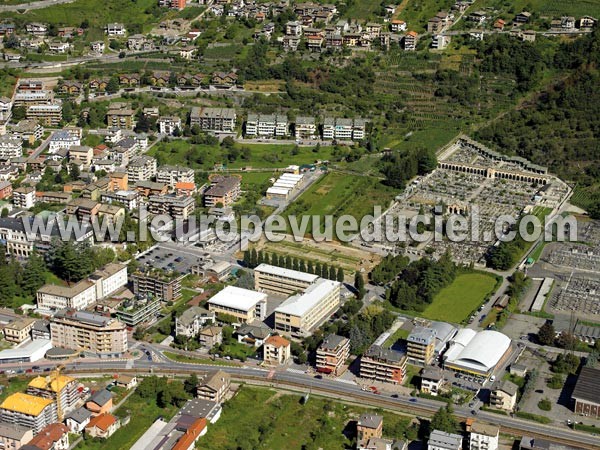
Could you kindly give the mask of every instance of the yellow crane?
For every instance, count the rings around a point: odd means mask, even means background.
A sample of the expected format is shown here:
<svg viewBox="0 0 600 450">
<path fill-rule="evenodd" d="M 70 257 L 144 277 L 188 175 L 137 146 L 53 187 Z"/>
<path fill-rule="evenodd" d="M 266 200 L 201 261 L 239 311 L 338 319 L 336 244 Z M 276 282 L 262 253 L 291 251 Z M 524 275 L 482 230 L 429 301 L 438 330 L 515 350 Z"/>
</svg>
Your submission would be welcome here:
<svg viewBox="0 0 600 450">
<path fill-rule="evenodd" d="M 64 364 L 59 364 L 53 372 L 56 383 L 56 390 L 57 388 L 56 397 L 57 410 L 58 422 L 62 422 L 64 418 L 63 416 L 62 403 L 62 391 L 65 387 L 63 384 L 61 387 L 60 378 L 61 373 L 65 368 Z"/>
</svg>

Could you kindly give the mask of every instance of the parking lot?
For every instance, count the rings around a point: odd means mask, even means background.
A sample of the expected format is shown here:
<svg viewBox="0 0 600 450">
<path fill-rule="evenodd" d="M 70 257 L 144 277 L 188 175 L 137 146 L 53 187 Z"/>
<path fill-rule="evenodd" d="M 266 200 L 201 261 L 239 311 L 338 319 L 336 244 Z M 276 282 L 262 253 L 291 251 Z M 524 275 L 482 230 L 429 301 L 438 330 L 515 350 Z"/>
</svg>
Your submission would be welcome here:
<svg viewBox="0 0 600 450">
<path fill-rule="evenodd" d="M 138 263 L 143 266 L 148 266 L 161 269 L 167 271 L 176 271 L 183 274 L 187 274 L 191 272 L 191 268 L 195 265 L 202 263 L 202 261 L 210 257 L 208 253 L 204 252 L 192 253 L 179 248 L 170 246 L 164 246 L 160 244 L 141 256 L 137 258 Z"/>
</svg>

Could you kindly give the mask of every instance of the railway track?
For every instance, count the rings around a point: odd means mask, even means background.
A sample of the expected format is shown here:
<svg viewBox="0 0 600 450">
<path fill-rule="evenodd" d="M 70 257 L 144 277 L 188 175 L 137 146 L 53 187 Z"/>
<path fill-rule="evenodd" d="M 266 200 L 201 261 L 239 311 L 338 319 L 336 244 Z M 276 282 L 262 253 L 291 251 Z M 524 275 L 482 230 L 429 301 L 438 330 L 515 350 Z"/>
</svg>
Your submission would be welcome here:
<svg viewBox="0 0 600 450">
<path fill-rule="evenodd" d="M 305 392 L 309 389 L 311 393 L 341 400 L 345 402 L 365 406 L 379 407 L 387 410 L 408 413 L 419 418 L 429 418 L 438 410 L 437 406 L 426 406 L 416 403 L 408 405 L 400 404 L 396 401 L 369 393 L 360 391 L 350 394 L 341 394 L 336 390 L 321 386 L 312 386 L 308 389 L 305 384 L 273 378 L 269 379 L 265 372 L 265 376 L 241 376 L 231 373 L 231 379 L 254 385 L 284 389 L 296 392 Z M 516 436 L 526 435 L 535 438 L 550 439 L 554 442 L 590 450 L 600 450 L 600 445 L 595 445 L 584 443 L 574 438 L 563 438 L 551 436 L 548 432 L 554 428 L 539 424 L 539 431 L 524 430 L 514 426 L 499 425 L 501 433 Z M 131 373 L 141 376 L 150 374 L 154 375 L 181 376 L 200 372 L 195 368 L 186 369 L 176 369 L 178 370 L 166 369 L 143 371 L 139 369 L 119 369 L 118 372 Z M 66 370 L 65 373 L 74 374 L 98 373 L 97 369 Z M 456 416 L 462 421 L 473 416 L 454 412 Z M 494 423 L 493 418 L 482 418 L 483 421 Z"/>
</svg>

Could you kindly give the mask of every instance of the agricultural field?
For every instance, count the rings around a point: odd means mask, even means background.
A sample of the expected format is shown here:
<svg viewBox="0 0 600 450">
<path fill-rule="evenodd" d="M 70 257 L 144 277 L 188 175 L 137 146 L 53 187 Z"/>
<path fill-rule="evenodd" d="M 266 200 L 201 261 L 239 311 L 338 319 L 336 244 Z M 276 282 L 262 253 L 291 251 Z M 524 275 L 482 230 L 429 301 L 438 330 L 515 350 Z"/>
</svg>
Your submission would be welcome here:
<svg viewBox="0 0 600 450">
<path fill-rule="evenodd" d="M 345 17 L 353 19 L 376 19 L 379 15 L 382 9 L 382 3 L 376 0 L 355 0 L 344 14 L 344 18 Z"/>
<path fill-rule="evenodd" d="M 301 405 L 301 395 L 278 392 L 268 389 L 243 386 L 233 399 L 224 404 L 222 416 L 216 424 L 209 426 L 207 434 L 199 439 L 199 445 L 206 450 L 246 449 L 321 448 L 330 450 L 350 448 L 355 434 L 355 428 L 352 422 L 357 420 L 361 413 L 374 411 L 347 405 L 311 395 L 306 404 Z M 375 410 L 384 417 L 383 435 L 398 438 L 403 438 L 410 425 L 410 418 L 392 413 Z M 261 417 L 261 423 L 257 426 L 256 417 Z"/>
<path fill-rule="evenodd" d="M 479 307 L 487 296 L 492 293 L 496 285 L 496 280 L 493 275 L 481 272 L 467 273 L 459 274 L 451 285 L 441 290 L 434 299 L 433 303 L 429 305 L 421 315 L 426 318 L 433 320 L 441 320 L 455 323 L 459 323 L 466 319 L 470 313 Z"/>
</svg>

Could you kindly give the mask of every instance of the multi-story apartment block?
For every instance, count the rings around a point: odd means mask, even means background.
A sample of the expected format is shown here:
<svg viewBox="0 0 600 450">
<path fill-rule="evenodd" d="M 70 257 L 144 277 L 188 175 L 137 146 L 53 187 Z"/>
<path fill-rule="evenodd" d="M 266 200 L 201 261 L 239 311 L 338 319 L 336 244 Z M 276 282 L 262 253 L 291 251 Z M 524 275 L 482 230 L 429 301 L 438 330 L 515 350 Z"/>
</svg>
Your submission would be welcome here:
<svg viewBox="0 0 600 450">
<path fill-rule="evenodd" d="M 414 31 L 410 31 L 405 34 L 405 35 L 403 39 L 403 49 L 406 51 L 415 51 L 417 46 L 418 38 L 418 34 Z"/>
<path fill-rule="evenodd" d="M 295 135 L 296 139 L 315 139 L 317 136 L 317 128 L 316 121 L 314 117 L 305 116 L 301 116 L 296 118 L 295 125 Z"/>
<path fill-rule="evenodd" d="M 78 391 L 79 384 L 77 380 L 65 375 L 52 374 L 48 376 L 39 376 L 31 380 L 27 388 L 26 393 L 34 396 L 52 400 L 56 402 L 58 397 L 60 402 L 60 409 L 64 414 L 75 408 L 80 399 L 80 394 Z"/>
<path fill-rule="evenodd" d="M 364 140 L 366 133 L 366 120 L 359 118 L 354 119 L 338 118 L 325 118 L 323 126 L 323 139 L 330 140 L 334 139 L 339 140 Z"/>
<path fill-rule="evenodd" d="M 302 27 L 302 23 L 301 23 L 297 21 L 290 21 L 286 23 L 285 33 L 286 35 L 295 36 L 301 36 L 302 34 L 303 29 Z"/>
<path fill-rule="evenodd" d="M 108 127 L 114 127 L 122 129 L 133 129 L 135 125 L 135 111 L 126 104 L 120 103 L 114 103 L 110 105 L 106 115 L 107 123 Z"/>
<path fill-rule="evenodd" d="M 208 300 L 208 304 L 209 310 L 217 314 L 223 314 L 234 317 L 239 323 L 250 323 L 256 320 L 262 320 L 266 317 L 267 295 L 263 293 L 231 286 L 228 286 Z"/>
<path fill-rule="evenodd" d="M 208 323 L 216 323 L 216 315 L 214 311 L 210 311 L 201 307 L 192 306 L 184 311 L 180 316 L 175 318 L 175 334 L 191 338 L 197 336 L 201 329 Z"/>
<path fill-rule="evenodd" d="M 32 208 L 35 204 L 36 200 L 36 191 L 34 187 L 30 186 L 23 186 L 13 190 L 13 202 L 16 208 L 28 209 Z"/>
<path fill-rule="evenodd" d="M 11 130 L 11 134 L 25 142 L 30 142 L 28 143 L 32 145 L 37 141 L 42 139 L 44 131 L 44 128 L 36 120 L 28 119 L 23 119 L 16 124 Z"/>
<path fill-rule="evenodd" d="M 109 191 L 101 192 L 100 197 L 101 202 L 112 204 L 120 204 L 128 210 L 131 211 L 135 210 L 139 205 L 139 193 L 134 190 L 119 190 L 117 191 Z"/>
<path fill-rule="evenodd" d="M 318 372 L 329 374 L 337 377 L 343 373 L 347 367 L 346 364 L 350 354 L 350 343 L 349 339 L 337 335 L 331 334 L 325 338 L 317 350 L 316 357 L 316 367 Z"/>
<path fill-rule="evenodd" d="M 249 114 L 246 123 L 246 136 L 271 136 L 276 137 L 287 136 L 289 133 L 289 123 L 286 115 L 278 114 Z"/>
<path fill-rule="evenodd" d="M 261 264 L 254 269 L 255 283 L 254 287 L 256 291 L 262 291 L 282 295 L 290 295 L 299 292 L 304 292 L 308 287 L 316 282 L 320 278 L 316 275 L 310 274 L 304 272 L 296 271 L 266 264 Z"/>
<path fill-rule="evenodd" d="M 95 272 L 88 278 L 96 284 L 96 297 L 99 299 L 112 295 L 127 285 L 128 280 L 127 265 L 116 263 L 110 263 Z"/>
<path fill-rule="evenodd" d="M 147 181 L 157 175 L 157 162 L 155 158 L 143 155 L 132 158 L 127 167 L 128 181 L 134 183 L 141 181 Z"/>
<path fill-rule="evenodd" d="M 159 315 L 162 307 L 160 299 L 153 297 L 153 298 L 137 300 L 135 299 L 125 301 L 118 309 L 116 313 L 117 318 L 128 326 L 133 327 L 143 323 L 149 323 L 154 321 Z"/>
<path fill-rule="evenodd" d="M 231 385 L 231 379 L 229 374 L 220 370 L 201 380 L 197 388 L 196 396 L 201 399 L 208 400 L 219 404 L 224 402 Z"/>
<path fill-rule="evenodd" d="M 22 140 L 16 137 L 8 135 L 0 136 L 0 159 L 7 159 L 21 157 L 23 153 L 22 148 Z"/>
<path fill-rule="evenodd" d="M 120 356 L 128 350 L 127 331 L 125 324 L 113 318 L 71 309 L 64 309 L 56 313 L 50 320 L 51 333 L 53 346 L 95 353 L 103 357 Z"/>
<path fill-rule="evenodd" d="M 139 271 L 132 274 L 131 278 L 134 294 L 141 297 L 154 297 L 166 302 L 171 301 L 175 301 L 181 297 L 181 281 L 184 277 L 175 273 L 167 274 L 157 270 L 149 270 L 145 272 Z"/>
<path fill-rule="evenodd" d="M 44 105 L 48 104 L 52 102 L 54 98 L 53 91 L 19 91 L 14 95 L 13 106 L 16 107 L 28 107 L 34 105 Z"/>
<path fill-rule="evenodd" d="M 357 422 L 357 440 L 359 445 L 364 445 L 368 441 L 372 439 L 378 439 L 382 438 L 383 428 L 383 417 L 378 415 L 368 414 L 362 414 Z"/>
<path fill-rule="evenodd" d="M 26 114 L 27 119 L 31 119 L 36 120 L 44 126 L 55 127 L 59 125 L 62 120 L 62 103 L 51 103 L 49 104 L 41 104 L 31 105 L 27 107 Z"/>
<path fill-rule="evenodd" d="M 516 405 L 518 389 L 517 385 L 508 380 L 504 380 L 491 387 L 490 402 L 491 405 L 507 411 L 512 411 Z"/>
<path fill-rule="evenodd" d="M 176 165 L 164 165 L 157 169 L 156 178 L 157 182 L 167 184 L 171 189 L 175 188 L 176 184 L 180 182 L 185 182 L 187 183 L 194 182 L 195 177 L 194 170 L 190 168 L 182 166 Z"/>
<path fill-rule="evenodd" d="M 193 197 L 182 195 L 153 195 L 148 198 L 148 210 L 150 214 L 157 215 L 168 215 L 174 218 L 180 218 L 186 220 L 191 216 L 195 209 L 195 201 Z"/>
<path fill-rule="evenodd" d="M 72 133 L 66 130 L 58 130 L 53 133 L 50 139 L 48 147 L 48 152 L 52 154 L 57 153 L 61 149 L 68 149 L 73 146 L 79 146 L 81 143 L 80 137 L 77 133 Z"/>
<path fill-rule="evenodd" d="M 34 434 L 38 433 L 49 424 L 57 422 L 57 412 L 56 403 L 52 400 L 23 393 L 17 392 L 7 397 L 0 405 L 0 423 L 14 425 L 24 427 L 32 430 Z"/>
<path fill-rule="evenodd" d="M 32 328 L 35 322 L 35 319 L 29 318 L 21 318 L 11 322 L 5 326 L 3 331 L 4 335 L 6 341 L 16 343 L 20 343 L 30 338 Z"/>
<path fill-rule="evenodd" d="M 182 127 L 181 118 L 174 116 L 164 116 L 160 117 L 158 121 L 159 131 L 161 134 L 172 135 L 174 134 L 176 129 L 182 131 Z"/>
<path fill-rule="evenodd" d="M 469 444 L 469 450 L 497 450 L 499 445 L 499 429 L 497 426 L 485 424 L 475 421 L 470 426 L 470 431 Z"/>
<path fill-rule="evenodd" d="M 389 382 L 399 384 L 403 382 L 406 371 L 406 366 L 407 358 L 405 354 L 391 349 L 385 349 L 376 345 L 372 345 L 361 358 L 360 365 L 360 377 L 383 382 Z"/>
<path fill-rule="evenodd" d="M 220 204 L 223 207 L 232 205 L 239 197 L 241 193 L 241 178 L 235 175 L 226 177 L 218 175 L 215 175 L 210 178 L 211 185 L 204 193 L 204 205 L 208 207 L 214 207 Z"/>
<path fill-rule="evenodd" d="M 315 283 L 311 285 L 302 293 L 291 296 L 275 309 L 275 329 L 282 332 L 297 336 L 309 335 L 315 328 L 319 326 L 333 313 L 340 307 L 340 289 L 341 283 L 320 278 Z"/>
<path fill-rule="evenodd" d="M 435 329 L 419 326 L 415 326 L 407 339 L 407 351 L 409 362 L 420 365 L 428 365 L 432 363 L 434 356 L 436 337 L 436 331 Z"/>
<path fill-rule="evenodd" d="M 90 146 L 80 145 L 76 145 L 70 147 L 68 151 L 69 159 L 70 163 L 76 162 L 80 162 L 84 167 L 88 168 L 91 164 L 93 156 L 93 150 Z"/>
<path fill-rule="evenodd" d="M 37 292 L 37 304 L 39 309 L 54 311 L 65 308 L 73 308 L 79 310 L 84 309 L 95 303 L 97 299 L 96 294 L 96 288 L 94 283 L 86 279 L 70 286 L 62 286 L 50 284 L 43 285 Z"/>
<path fill-rule="evenodd" d="M 198 125 L 203 130 L 218 132 L 232 132 L 235 130 L 236 120 L 236 114 L 235 109 L 227 108 L 206 108 L 194 107 L 191 112 L 190 119 L 190 126 Z"/>
</svg>

